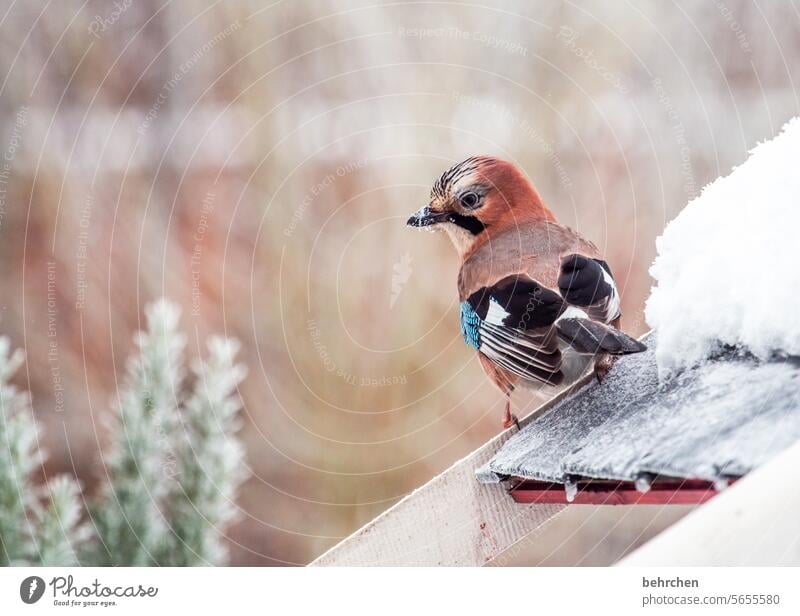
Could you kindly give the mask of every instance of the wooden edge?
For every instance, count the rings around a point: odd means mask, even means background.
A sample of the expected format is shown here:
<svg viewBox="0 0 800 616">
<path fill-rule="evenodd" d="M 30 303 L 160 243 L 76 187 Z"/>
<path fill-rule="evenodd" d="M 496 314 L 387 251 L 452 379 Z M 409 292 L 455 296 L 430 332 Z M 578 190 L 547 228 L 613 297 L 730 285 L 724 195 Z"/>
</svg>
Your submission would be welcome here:
<svg viewBox="0 0 800 616">
<path fill-rule="evenodd" d="M 511 429 L 501 433 L 414 491 L 311 562 L 309 566 L 413 565 L 418 566 L 451 565 L 480 566 L 494 558 L 538 528 L 565 508 L 563 503 L 516 503 L 496 484 L 481 484 L 476 480 L 475 471 L 485 465 L 517 430 Z M 587 385 L 595 378 L 590 373 L 539 406 L 520 421 L 521 427 L 526 425 Z"/>
</svg>

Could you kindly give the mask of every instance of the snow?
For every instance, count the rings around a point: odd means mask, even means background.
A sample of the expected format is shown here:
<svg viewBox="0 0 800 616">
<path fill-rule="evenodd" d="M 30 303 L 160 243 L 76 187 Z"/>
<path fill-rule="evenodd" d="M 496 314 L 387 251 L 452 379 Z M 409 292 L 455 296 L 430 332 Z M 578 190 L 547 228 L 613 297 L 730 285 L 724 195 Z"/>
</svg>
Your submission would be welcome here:
<svg viewBox="0 0 800 616">
<path fill-rule="evenodd" d="M 667 227 L 657 242 L 657 255 L 650 272 L 657 282 L 646 305 L 646 322 L 658 331 L 656 357 L 661 374 L 668 374 L 695 364 L 727 345 L 747 349 L 762 360 L 772 356 L 800 355 L 800 311 L 796 305 L 800 286 L 800 261 L 797 250 L 800 221 L 800 173 L 796 167 L 800 156 L 800 117 L 786 123 L 779 136 L 754 148 L 746 162 L 707 186 Z"/>
</svg>

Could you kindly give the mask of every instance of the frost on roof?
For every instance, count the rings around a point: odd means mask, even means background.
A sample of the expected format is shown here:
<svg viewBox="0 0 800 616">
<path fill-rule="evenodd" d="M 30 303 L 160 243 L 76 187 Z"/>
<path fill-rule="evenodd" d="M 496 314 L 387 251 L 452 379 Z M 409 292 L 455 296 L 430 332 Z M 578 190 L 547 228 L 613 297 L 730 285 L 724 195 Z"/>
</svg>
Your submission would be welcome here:
<svg viewBox="0 0 800 616">
<path fill-rule="evenodd" d="M 796 118 L 785 125 L 779 136 L 756 147 L 749 158 L 729 175 L 713 182 L 670 223 L 657 241 L 658 254 L 650 271 L 657 283 L 647 303 L 646 314 L 648 323 L 660 332 L 657 357 L 661 371 L 670 372 L 691 365 L 714 352 L 721 344 L 746 348 L 763 360 L 775 354 L 800 355 L 800 312 L 797 308 L 797 290 L 800 286 L 800 270 L 796 250 L 798 229 L 800 225 L 800 173 L 796 170 L 800 155 L 800 118 Z"/>
<path fill-rule="evenodd" d="M 480 481 L 489 482 L 512 476 L 563 483 L 568 475 L 634 481 L 641 476 L 656 475 L 713 480 L 743 475 L 800 438 L 800 363 L 795 359 L 762 361 L 749 354 L 727 351 L 659 383 L 655 354 L 656 336 L 652 334 L 647 341 L 648 352 L 622 358 L 601 386 L 594 382 L 555 406 L 510 439 L 487 465 L 477 472 Z"/>
</svg>

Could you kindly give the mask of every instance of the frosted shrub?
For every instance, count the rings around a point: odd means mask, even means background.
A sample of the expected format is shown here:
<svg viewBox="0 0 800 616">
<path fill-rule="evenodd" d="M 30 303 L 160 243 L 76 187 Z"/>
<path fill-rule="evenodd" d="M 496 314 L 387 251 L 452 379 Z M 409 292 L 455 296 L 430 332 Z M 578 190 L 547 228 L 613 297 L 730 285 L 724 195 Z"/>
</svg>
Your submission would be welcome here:
<svg viewBox="0 0 800 616">
<path fill-rule="evenodd" d="M 208 344 L 209 357 L 206 362 L 196 360 L 192 368 L 196 379 L 194 391 L 188 399 L 182 416 L 184 435 L 181 448 L 177 453 L 177 474 L 167 497 L 167 505 L 172 523 L 172 531 L 167 537 L 167 549 L 161 560 L 162 564 L 177 565 L 189 565 L 217 562 L 225 556 L 216 524 L 231 518 L 235 512 L 233 501 L 236 486 L 244 478 L 242 445 L 232 435 L 237 431 L 239 403 L 234 395 L 237 386 L 246 373 L 243 366 L 234 364 L 234 359 L 239 347 L 238 342 L 212 336 Z"/>
<path fill-rule="evenodd" d="M 76 548 L 84 544 L 92 535 L 91 526 L 81 521 L 82 515 L 81 492 L 78 484 L 70 477 L 63 475 L 50 480 L 42 495 L 50 505 L 46 507 L 35 507 L 36 529 L 35 537 L 37 549 L 30 561 L 47 566 L 63 565 L 68 566 L 80 564 Z"/>
<path fill-rule="evenodd" d="M 7 382 L 24 360 L 21 351 L 10 352 L 9 340 L 0 337 L 0 564 L 83 565 L 186 565 L 223 563 L 226 555 L 221 539 L 236 510 L 232 501 L 243 478 L 243 449 L 236 437 L 240 404 L 235 392 L 246 370 L 234 360 L 239 347 L 236 341 L 213 337 L 208 342 L 208 358 L 192 362 L 193 389 L 185 393 L 183 359 L 185 337 L 178 332 L 179 309 L 163 299 L 146 309 L 147 330 L 136 335 L 136 353 L 128 360 L 126 377 L 115 404 L 111 447 L 102 467 L 105 481 L 95 502 L 90 503 L 88 515 L 82 508 L 80 487 L 71 477 L 52 477 L 42 489 L 33 485 L 31 477 L 42 461 L 37 444 L 39 434 L 27 393 L 18 391 Z"/>
<path fill-rule="evenodd" d="M 24 354 L 19 350 L 11 352 L 8 338 L 0 337 L 0 565 L 44 564 L 76 564 L 76 546 L 89 538 L 85 527 L 80 522 L 82 513 L 78 497 L 80 491 L 76 482 L 68 477 L 53 478 L 44 494 L 31 483 L 31 474 L 42 464 L 38 448 L 39 430 L 33 418 L 29 395 L 9 384 L 9 380 L 24 361 Z"/>
<path fill-rule="evenodd" d="M 167 525 L 160 509 L 174 475 L 174 453 L 170 437 L 177 436 L 178 395 L 183 376 L 182 359 L 186 339 L 177 332 L 179 312 L 174 305 L 162 300 L 146 309 L 147 331 L 138 333 L 134 340 L 139 351 L 128 360 L 126 381 L 115 405 L 117 424 L 112 429 L 115 436 L 110 454 L 104 462 L 111 481 L 104 486 L 101 499 L 93 514 L 100 541 L 98 560 L 106 564 L 137 566 L 156 564 L 157 549 L 164 542 Z"/>
</svg>

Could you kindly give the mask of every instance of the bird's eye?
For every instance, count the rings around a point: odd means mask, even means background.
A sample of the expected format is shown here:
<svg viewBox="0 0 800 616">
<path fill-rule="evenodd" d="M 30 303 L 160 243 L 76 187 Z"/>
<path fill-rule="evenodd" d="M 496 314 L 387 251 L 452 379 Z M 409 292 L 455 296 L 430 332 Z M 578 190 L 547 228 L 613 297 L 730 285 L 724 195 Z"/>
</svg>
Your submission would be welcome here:
<svg viewBox="0 0 800 616">
<path fill-rule="evenodd" d="M 460 197 L 460 203 L 463 207 L 467 209 L 471 209 L 475 208 L 478 204 L 480 200 L 479 196 L 473 192 L 467 192 Z"/>
</svg>

